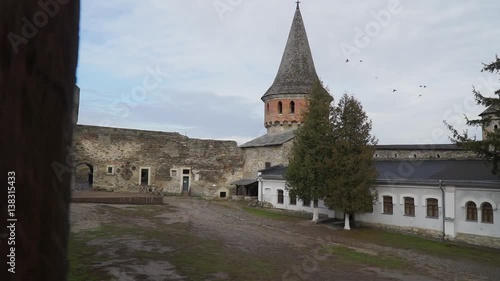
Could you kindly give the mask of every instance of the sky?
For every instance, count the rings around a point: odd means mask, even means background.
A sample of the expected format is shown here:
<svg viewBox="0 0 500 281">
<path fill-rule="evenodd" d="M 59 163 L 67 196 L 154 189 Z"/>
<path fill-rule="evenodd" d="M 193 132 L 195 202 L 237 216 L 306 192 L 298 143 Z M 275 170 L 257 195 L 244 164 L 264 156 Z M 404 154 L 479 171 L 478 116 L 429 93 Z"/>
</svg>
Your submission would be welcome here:
<svg viewBox="0 0 500 281">
<path fill-rule="evenodd" d="M 193 138 L 234 140 L 241 144 L 264 134 L 264 104 L 260 99 L 274 81 L 288 36 L 296 5 L 294 0 L 107 0 L 82 0 L 81 5 L 80 38 L 77 83 L 81 89 L 79 124 L 171 132 L 178 132 Z M 500 52 L 500 2 L 496 0 L 359 0 L 355 1 L 327 0 L 303 0 L 300 6 L 318 74 L 336 101 L 345 93 L 356 96 L 373 123 L 372 134 L 383 144 L 449 143 L 449 132 L 443 123 L 443 119 L 460 129 L 466 129 L 464 114 L 473 119 L 485 109 L 475 104 L 472 92 L 473 86 L 492 97 L 494 90 L 500 88 L 498 74 L 481 73 L 482 63 L 491 63 Z M 469 134 L 480 136 L 480 130 L 469 127 Z"/>
</svg>

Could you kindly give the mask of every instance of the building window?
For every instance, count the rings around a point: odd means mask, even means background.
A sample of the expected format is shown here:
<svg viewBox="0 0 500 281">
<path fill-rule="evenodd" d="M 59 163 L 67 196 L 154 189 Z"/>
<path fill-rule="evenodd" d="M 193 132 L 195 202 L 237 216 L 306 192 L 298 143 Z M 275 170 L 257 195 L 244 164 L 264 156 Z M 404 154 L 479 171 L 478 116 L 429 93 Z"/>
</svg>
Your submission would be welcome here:
<svg viewBox="0 0 500 281">
<path fill-rule="evenodd" d="M 398 154 L 394 154 L 394 158 L 398 158 Z"/>
<path fill-rule="evenodd" d="M 281 101 L 279 101 L 278 104 L 278 113 L 281 114 L 282 114 L 283 106 Z"/>
<path fill-rule="evenodd" d="M 491 204 L 486 202 L 484 204 L 483 202 L 481 209 L 482 213 L 481 220 L 483 223 L 493 223 L 493 209 Z"/>
<path fill-rule="evenodd" d="M 277 202 L 279 204 L 283 204 L 284 202 L 284 197 L 283 190 L 279 189 L 277 191 L 277 197 L 278 195 Z"/>
<path fill-rule="evenodd" d="M 386 214 L 393 214 L 393 206 L 392 197 L 390 196 L 383 196 L 383 213 Z"/>
<path fill-rule="evenodd" d="M 171 171 L 171 177 L 177 177 L 177 170 L 173 169 Z"/>
<path fill-rule="evenodd" d="M 267 169 L 271 167 L 271 162 L 265 162 L 265 169 Z"/>
<path fill-rule="evenodd" d="M 295 112 L 295 103 L 296 102 L 292 101 L 290 103 L 290 114 L 294 114 Z"/>
<path fill-rule="evenodd" d="M 498 129 L 498 125 L 494 125 L 494 130 L 497 130 Z"/>
<path fill-rule="evenodd" d="M 108 166 L 107 165 L 106 174 L 111 175 L 115 174 L 114 173 L 114 166 L 110 166 L 112 165 Z"/>
<path fill-rule="evenodd" d="M 427 200 L 427 217 L 436 218 L 440 217 L 439 216 L 438 209 L 438 200 L 434 198 L 430 198 L 428 199 Z"/>
<path fill-rule="evenodd" d="M 468 202 L 466 205 L 466 220 L 469 221 L 477 221 L 477 207 L 475 203 L 473 202 Z"/>
<path fill-rule="evenodd" d="M 412 155 L 414 156 L 412 157 L 417 158 L 417 155 L 415 154 Z"/>
<path fill-rule="evenodd" d="M 290 205 L 296 205 L 297 201 L 297 200 L 296 196 L 291 196 L 290 194 Z"/>
<path fill-rule="evenodd" d="M 183 169 L 183 175 L 189 175 L 190 174 L 190 170 L 188 169 Z"/>
<path fill-rule="evenodd" d="M 440 158 L 440 154 L 437 154 L 437 158 Z"/>
<path fill-rule="evenodd" d="M 266 106 L 266 112 L 269 113 L 269 103 L 267 103 Z"/>
<path fill-rule="evenodd" d="M 378 154 L 375 154 L 375 158 L 378 158 Z"/>
<path fill-rule="evenodd" d="M 403 213 L 407 216 L 415 216 L 415 211 L 414 198 L 409 197 L 405 197 L 404 199 L 404 203 L 405 213 Z"/>
<path fill-rule="evenodd" d="M 310 207 L 310 200 L 308 200 L 304 199 L 303 202 L 303 206 L 308 207 Z"/>
</svg>

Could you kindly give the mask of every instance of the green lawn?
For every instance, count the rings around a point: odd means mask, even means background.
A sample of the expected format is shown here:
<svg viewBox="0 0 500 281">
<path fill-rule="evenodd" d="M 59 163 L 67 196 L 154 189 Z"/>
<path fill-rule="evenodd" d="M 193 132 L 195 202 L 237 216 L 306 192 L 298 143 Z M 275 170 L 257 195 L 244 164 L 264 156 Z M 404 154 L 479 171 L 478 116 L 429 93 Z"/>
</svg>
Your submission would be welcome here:
<svg viewBox="0 0 500 281">
<path fill-rule="evenodd" d="M 244 206 L 242 206 L 241 209 L 249 213 L 257 216 L 262 217 L 280 220 L 290 220 L 305 219 L 309 219 L 312 217 L 308 214 L 295 213 L 289 212 L 277 211 L 270 209 L 260 208 L 256 208 Z"/>
<path fill-rule="evenodd" d="M 420 253 L 456 260 L 461 260 L 474 261 L 500 267 L 500 250 L 496 250 L 487 248 L 481 248 L 431 239 L 414 235 L 396 233 L 373 229 L 367 229 L 363 228 L 349 231 L 339 232 L 339 235 L 350 238 L 379 245 L 402 249 L 410 249 Z"/>
</svg>

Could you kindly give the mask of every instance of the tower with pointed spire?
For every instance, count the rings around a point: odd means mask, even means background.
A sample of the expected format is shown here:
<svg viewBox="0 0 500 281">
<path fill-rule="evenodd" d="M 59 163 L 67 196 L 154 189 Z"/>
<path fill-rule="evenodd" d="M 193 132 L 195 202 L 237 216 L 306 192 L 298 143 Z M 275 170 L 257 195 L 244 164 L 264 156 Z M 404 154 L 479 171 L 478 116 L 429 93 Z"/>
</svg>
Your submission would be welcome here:
<svg viewBox="0 0 500 281">
<path fill-rule="evenodd" d="M 265 126 L 269 134 L 280 134 L 291 130 L 295 130 L 303 121 L 304 113 L 307 108 L 307 95 L 311 93 L 312 89 L 314 83 L 319 81 L 315 68 L 313 59 L 300 9 L 299 2 L 297 0 L 297 6 L 286 45 L 278 71 L 273 84 L 261 98 L 264 103 L 265 117 Z"/>
</svg>

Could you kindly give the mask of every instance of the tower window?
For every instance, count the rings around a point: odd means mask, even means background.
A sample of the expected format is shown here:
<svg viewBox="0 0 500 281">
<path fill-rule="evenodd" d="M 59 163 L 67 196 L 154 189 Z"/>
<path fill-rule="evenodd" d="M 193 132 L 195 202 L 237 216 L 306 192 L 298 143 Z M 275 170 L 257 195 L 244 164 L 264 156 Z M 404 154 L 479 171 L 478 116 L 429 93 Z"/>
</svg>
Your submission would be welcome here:
<svg viewBox="0 0 500 281">
<path fill-rule="evenodd" d="M 278 104 L 278 113 L 281 114 L 282 114 L 283 106 L 281 101 L 279 101 Z"/>
<path fill-rule="evenodd" d="M 290 114 L 294 114 L 295 112 L 295 103 L 296 102 L 292 101 L 290 103 Z"/>
<path fill-rule="evenodd" d="M 494 125 L 494 130 L 497 130 L 498 129 L 498 125 Z"/>
<path fill-rule="evenodd" d="M 267 103 L 266 106 L 266 112 L 269 113 L 269 103 Z"/>
</svg>

